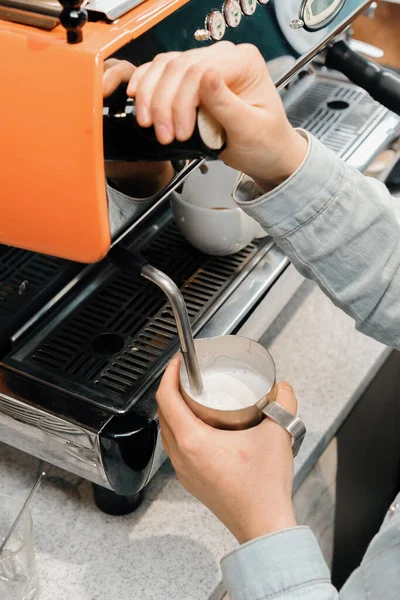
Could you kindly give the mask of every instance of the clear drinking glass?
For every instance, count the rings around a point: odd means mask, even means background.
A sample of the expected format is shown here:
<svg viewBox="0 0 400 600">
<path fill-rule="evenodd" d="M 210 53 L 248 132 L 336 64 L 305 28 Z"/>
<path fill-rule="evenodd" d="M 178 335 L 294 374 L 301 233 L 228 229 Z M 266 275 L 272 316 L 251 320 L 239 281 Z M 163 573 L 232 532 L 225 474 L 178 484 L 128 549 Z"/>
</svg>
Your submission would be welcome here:
<svg viewBox="0 0 400 600">
<path fill-rule="evenodd" d="M 32 600 L 36 597 L 37 585 L 35 562 L 35 553 L 32 518 L 30 513 L 27 509 L 0 555 L 0 600 Z M 0 542 L 3 540 L 21 509 L 22 504 L 12 498 L 0 495 Z"/>
</svg>

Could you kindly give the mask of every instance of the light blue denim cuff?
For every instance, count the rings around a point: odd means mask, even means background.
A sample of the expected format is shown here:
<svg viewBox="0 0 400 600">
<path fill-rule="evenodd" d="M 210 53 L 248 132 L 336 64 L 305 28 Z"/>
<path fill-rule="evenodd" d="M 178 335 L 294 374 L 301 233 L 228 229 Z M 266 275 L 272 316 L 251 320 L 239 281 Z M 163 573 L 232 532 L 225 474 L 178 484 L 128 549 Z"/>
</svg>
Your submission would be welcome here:
<svg viewBox="0 0 400 600">
<path fill-rule="evenodd" d="M 311 220 L 321 212 L 334 197 L 340 187 L 345 172 L 345 164 L 338 159 L 337 155 L 327 148 L 313 136 L 304 130 L 297 130 L 309 141 L 307 154 L 303 162 L 291 177 L 267 194 L 262 194 L 253 181 L 244 175 L 238 178 L 232 197 L 245 212 L 260 222 L 263 228 L 275 238 L 284 237 Z"/>
<path fill-rule="evenodd" d="M 281 595 L 285 597 L 289 591 L 294 592 L 306 587 L 314 588 L 323 585 L 330 584 L 330 574 L 316 539 L 310 529 L 306 527 L 296 527 L 271 534 L 249 542 L 232 552 L 224 558 L 221 564 L 224 582 L 228 592 L 229 600 L 255 600 L 267 598 L 277 598 Z"/>
</svg>

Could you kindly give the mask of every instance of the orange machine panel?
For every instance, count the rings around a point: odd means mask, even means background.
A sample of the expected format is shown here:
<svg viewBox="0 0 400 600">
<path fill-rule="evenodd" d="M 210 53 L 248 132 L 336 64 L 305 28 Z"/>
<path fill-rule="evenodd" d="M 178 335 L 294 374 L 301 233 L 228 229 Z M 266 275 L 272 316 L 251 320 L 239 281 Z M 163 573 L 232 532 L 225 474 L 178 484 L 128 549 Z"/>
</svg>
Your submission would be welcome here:
<svg viewBox="0 0 400 600">
<path fill-rule="evenodd" d="M 7 22 L 0 20 L 0 79 L 1 83 L 0 104 L 0 242 L 77 261 L 90 263 L 100 260 L 108 251 L 110 244 L 110 233 L 104 169 L 102 134 L 102 77 L 104 60 L 121 47 L 185 4 L 189 0 L 148 0 L 118 20 L 118 24 L 88 23 L 83 29 L 83 42 L 76 45 L 67 44 L 65 31 L 61 26 L 49 32 Z"/>
</svg>

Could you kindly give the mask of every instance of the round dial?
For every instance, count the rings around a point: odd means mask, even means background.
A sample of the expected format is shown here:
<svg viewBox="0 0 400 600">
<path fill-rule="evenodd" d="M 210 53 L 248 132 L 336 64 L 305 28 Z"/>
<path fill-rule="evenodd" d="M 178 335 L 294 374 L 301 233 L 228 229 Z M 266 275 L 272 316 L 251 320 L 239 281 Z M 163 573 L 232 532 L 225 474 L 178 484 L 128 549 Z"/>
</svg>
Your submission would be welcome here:
<svg viewBox="0 0 400 600">
<path fill-rule="evenodd" d="M 306 53 L 321 40 L 322 40 L 327 32 L 323 29 L 320 31 L 311 33 L 305 30 L 304 28 L 295 30 L 290 25 L 291 22 L 299 17 L 299 0 L 287 0 L 284 2 L 281 0 L 274 0 L 274 7 L 277 20 L 283 34 L 290 46 L 300 55 Z"/>
<path fill-rule="evenodd" d="M 269 0 L 258 0 L 259 4 L 264 5 L 265 5 L 269 3 Z"/>
<path fill-rule="evenodd" d="M 251 16 L 255 11 L 257 7 L 257 0 L 241 0 L 241 6 L 243 13 L 247 16 Z"/>
<path fill-rule="evenodd" d="M 222 39 L 225 33 L 226 29 L 226 25 L 225 20 L 223 14 L 219 11 L 215 10 L 210 12 L 206 20 L 206 25 L 209 32 L 213 40 L 217 41 Z"/>
<path fill-rule="evenodd" d="M 225 4 L 223 9 L 226 22 L 229 27 L 233 28 L 238 26 L 241 20 L 242 16 L 241 8 L 238 0 L 226 0 Z"/>
<path fill-rule="evenodd" d="M 304 22 L 304 27 L 310 31 L 314 31 L 322 28 L 329 24 L 336 16 L 340 11 L 346 0 L 303 0 L 300 10 L 299 16 Z"/>
</svg>

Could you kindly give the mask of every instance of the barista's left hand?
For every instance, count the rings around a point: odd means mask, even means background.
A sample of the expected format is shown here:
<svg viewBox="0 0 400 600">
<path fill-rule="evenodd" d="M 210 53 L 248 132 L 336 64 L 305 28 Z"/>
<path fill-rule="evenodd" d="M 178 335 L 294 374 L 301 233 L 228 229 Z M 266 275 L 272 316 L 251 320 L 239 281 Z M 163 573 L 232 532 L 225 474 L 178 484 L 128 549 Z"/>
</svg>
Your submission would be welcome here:
<svg viewBox="0 0 400 600">
<path fill-rule="evenodd" d="M 106 162 L 106 176 L 112 186 L 129 196 L 139 198 L 143 198 L 151 196 L 164 188 L 174 176 L 174 170 L 170 162 L 143 162 L 130 163 L 122 162 Z M 135 70 L 135 66 L 127 61 L 114 59 L 108 59 L 104 64 L 103 87 L 103 97 L 107 98 L 123 83 L 129 82 Z"/>
<path fill-rule="evenodd" d="M 202 502 L 224 523 L 241 543 L 272 532 L 296 526 L 291 499 L 293 475 L 293 460 L 290 436 L 281 426 L 268 419 L 253 428 L 242 431 L 221 431 L 208 426 L 195 416 L 185 402 L 179 391 L 179 375 L 180 361 L 178 356 L 171 363 L 165 373 L 157 393 L 161 430 L 164 447 L 176 471 L 178 478 L 185 488 Z M 295 415 L 297 407 L 296 399 L 289 384 L 279 383 L 277 401 Z"/>
</svg>

